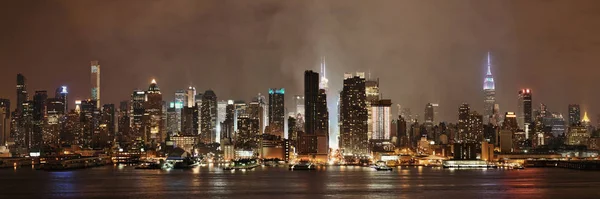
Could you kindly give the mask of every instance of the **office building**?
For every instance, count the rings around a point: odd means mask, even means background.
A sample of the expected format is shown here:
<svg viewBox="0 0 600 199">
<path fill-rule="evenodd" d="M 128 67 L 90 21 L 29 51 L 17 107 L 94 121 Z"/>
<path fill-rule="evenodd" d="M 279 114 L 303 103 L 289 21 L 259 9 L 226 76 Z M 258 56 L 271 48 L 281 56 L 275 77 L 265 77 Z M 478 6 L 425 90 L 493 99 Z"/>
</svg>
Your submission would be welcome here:
<svg viewBox="0 0 600 199">
<path fill-rule="evenodd" d="M 0 146 L 4 146 L 5 144 L 6 146 L 9 141 L 10 135 L 10 127 L 11 123 L 10 112 L 10 101 L 7 99 L 1 99 L 0 97 Z"/>
<path fill-rule="evenodd" d="M 494 118 L 494 107 L 496 102 L 495 97 L 495 84 L 493 76 L 491 70 L 491 63 L 490 52 L 488 52 L 487 55 L 487 71 L 485 76 L 483 85 L 484 101 L 484 109 L 483 114 L 484 122 L 485 124 L 490 123 L 490 118 Z"/>
<path fill-rule="evenodd" d="M 569 126 L 575 126 L 580 125 L 581 118 L 581 114 L 580 105 L 578 104 L 570 104 L 568 105 L 569 119 Z"/>
<path fill-rule="evenodd" d="M 518 125 L 520 129 L 525 129 L 525 124 L 530 124 L 533 122 L 532 113 L 532 94 L 530 89 L 523 89 L 519 91 L 518 100 L 518 108 L 517 119 Z"/>
<path fill-rule="evenodd" d="M 28 97 L 27 89 L 26 80 L 25 76 L 19 73 L 20 74 L 17 74 L 16 97 L 17 95 L 16 107 L 16 111 L 17 113 L 21 113 L 23 110 L 23 104 L 27 101 L 29 100 Z"/>
<path fill-rule="evenodd" d="M 339 146 L 344 152 L 344 154 L 360 154 L 364 155 L 368 154 L 368 127 L 367 122 L 369 117 L 367 114 L 365 84 L 366 80 L 358 75 L 354 76 L 348 73 L 343 81 L 343 89 L 340 94 L 339 112 L 339 126 L 340 124 Z"/>
<path fill-rule="evenodd" d="M 384 140 L 389 141 L 392 136 L 391 129 L 390 124 L 391 126 L 391 104 L 392 106 L 391 100 L 387 99 L 382 99 L 377 101 L 373 101 L 371 107 L 372 111 L 371 111 L 373 122 L 372 136 L 372 140 Z"/>
<path fill-rule="evenodd" d="M 470 108 L 469 104 L 464 103 L 459 107 L 458 122 L 458 141 L 463 142 L 467 141 L 469 130 L 470 112 Z"/>
<path fill-rule="evenodd" d="M 270 88 L 269 91 L 269 107 L 268 111 L 269 125 L 272 130 L 276 132 L 282 132 L 276 134 L 283 135 L 284 129 L 285 119 L 285 115 L 284 96 L 285 92 L 284 88 Z"/>
<path fill-rule="evenodd" d="M 186 90 L 186 97 L 185 106 L 189 107 L 193 107 L 196 106 L 196 98 L 195 100 L 196 94 L 196 88 L 191 86 Z"/>
<path fill-rule="evenodd" d="M 100 83 L 100 66 L 98 61 L 91 61 L 91 99 L 95 101 L 97 105 L 96 109 L 100 110 L 101 103 L 100 98 L 101 100 Z"/>
<path fill-rule="evenodd" d="M 202 96 L 202 100 L 200 117 L 201 123 L 200 134 L 200 141 L 204 143 L 215 143 L 217 139 L 216 135 L 217 135 L 216 131 L 217 117 L 217 97 L 213 90 L 206 90 Z"/>
<path fill-rule="evenodd" d="M 162 120 L 163 114 L 163 104 L 162 95 L 158 86 L 156 80 L 153 79 L 146 93 L 146 99 L 144 105 L 143 125 L 144 133 L 144 142 L 149 143 L 156 144 L 164 142 L 166 135 L 164 131 L 164 124 Z"/>
</svg>

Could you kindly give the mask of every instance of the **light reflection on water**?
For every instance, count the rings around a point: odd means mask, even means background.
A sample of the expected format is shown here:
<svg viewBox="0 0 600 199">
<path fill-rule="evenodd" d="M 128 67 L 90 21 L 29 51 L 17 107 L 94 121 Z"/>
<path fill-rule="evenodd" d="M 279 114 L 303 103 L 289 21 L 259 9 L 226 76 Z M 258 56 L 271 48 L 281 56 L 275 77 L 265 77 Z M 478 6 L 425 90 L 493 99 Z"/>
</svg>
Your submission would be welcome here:
<svg viewBox="0 0 600 199">
<path fill-rule="evenodd" d="M 421 197 L 430 198 L 441 197 L 445 199 L 458 198 L 517 198 L 521 197 L 552 198 L 600 198 L 597 188 L 600 187 L 600 173 L 561 169 L 489 170 L 456 170 L 422 167 L 398 167 L 391 171 L 377 171 L 371 168 L 358 166 L 342 167 L 328 167 L 315 171 L 289 171 L 284 167 L 259 167 L 254 170 L 244 171 L 225 171 L 217 167 L 206 167 L 183 170 L 136 170 L 131 166 L 108 166 L 89 169 L 60 172 L 50 172 L 21 168 L 0 170 L 0 193 L 5 196 L 32 198 L 141 198 L 145 199 L 183 197 L 214 197 L 269 198 L 273 197 L 298 198 L 325 196 L 340 198 L 368 197 L 373 198 L 403 197 L 410 198 Z"/>
</svg>

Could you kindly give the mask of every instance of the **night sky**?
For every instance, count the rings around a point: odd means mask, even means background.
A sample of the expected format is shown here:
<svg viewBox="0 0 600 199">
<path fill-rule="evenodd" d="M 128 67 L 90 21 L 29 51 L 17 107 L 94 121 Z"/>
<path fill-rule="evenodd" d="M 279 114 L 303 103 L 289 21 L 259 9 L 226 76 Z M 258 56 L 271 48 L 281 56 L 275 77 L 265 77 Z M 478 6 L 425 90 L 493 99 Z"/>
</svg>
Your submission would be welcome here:
<svg viewBox="0 0 600 199">
<path fill-rule="evenodd" d="M 513 0 L 486 0 L 336 1 L 202 1 L 198 0 L 154 1 L 149 0 L 103 1 L 15 1 L 0 2 L 0 98 L 10 98 L 14 103 L 16 74 L 23 73 L 28 79 L 28 91 L 47 90 L 51 93 L 60 85 L 69 85 L 71 100 L 89 98 L 90 73 L 89 61 L 98 59 L 102 68 L 102 103 L 116 103 L 128 99 L 135 88 L 147 89 L 152 78 L 156 78 L 166 101 L 171 100 L 176 89 L 194 85 L 201 91 L 212 88 L 220 99 L 240 99 L 248 101 L 259 92 L 266 93 L 269 87 L 286 87 L 287 104 L 290 109 L 292 95 L 302 94 L 303 70 L 318 70 L 321 55 L 327 57 L 329 85 L 333 94 L 340 90 L 344 72 L 365 71 L 380 79 L 383 97 L 392 99 L 393 103 L 408 107 L 422 118 L 426 102 L 439 102 L 441 119 L 452 122 L 457 120 L 458 106 L 465 101 L 480 113 L 484 107 L 482 90 L 486 52 L 491 51 L 498 103 L 502 112 L 516 111 L 518 89 L 532 88 L 534 105 L 545 103 L 551 111 L 559 111 L 565 114 L 569 103 L 578 103 L 591 114 L 594 124 L 600 111 L 598 86 L 600 47 L 600 0 Z"/>
</svg>

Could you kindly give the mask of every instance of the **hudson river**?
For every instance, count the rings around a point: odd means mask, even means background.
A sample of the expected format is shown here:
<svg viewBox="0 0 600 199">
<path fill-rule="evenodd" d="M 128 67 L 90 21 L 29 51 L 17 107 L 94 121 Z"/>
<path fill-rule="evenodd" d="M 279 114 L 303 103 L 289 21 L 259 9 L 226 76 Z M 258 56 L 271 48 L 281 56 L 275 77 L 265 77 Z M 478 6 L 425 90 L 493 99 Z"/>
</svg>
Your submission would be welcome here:
<svg viewBox="0 0 600 199">
<path fill-rule="evenodd" d="M 12 199 L 17 198 L 138 198 L 143 199 L 166 198 L 174 199 L 189 198 L 321 198 L 436 198 L 444 199 L 467 198 L 600 198 L 600 172 L 572 170 L 556 168 L 530 168 L 523 170 L 503 170 L 499 169 L 479 170 L 453 170 L 438 168 L 404 167 L 390 171 L 378 171 L 365 167 L 328 167 L 324 170 L 312 171 L 290 171 L 282 167 L 260 167 L 250 171 L 224 171 L 218 168 L 206 167 L 187 170 L 136 170 L 131 167 L 106 166 L 88 169 L 58 172 L 37 171 L 30 168 L 0 169 L 0 198 Z"/>
</svg>

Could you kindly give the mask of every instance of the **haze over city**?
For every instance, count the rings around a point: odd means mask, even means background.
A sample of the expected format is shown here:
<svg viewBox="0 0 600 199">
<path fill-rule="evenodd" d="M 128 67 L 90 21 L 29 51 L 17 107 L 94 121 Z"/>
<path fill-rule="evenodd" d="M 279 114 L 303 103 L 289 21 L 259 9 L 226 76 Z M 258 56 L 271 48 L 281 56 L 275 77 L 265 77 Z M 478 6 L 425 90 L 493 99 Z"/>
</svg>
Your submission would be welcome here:
<svg viewBox="0 0 600 199">
<path fill-rule="evenodd" d="M 600 94 L 594 93 L 595 79 L 600 69 L 595 67 L 600 49 L 600 15 L 597 11 L 600 7 L 597 1 L 476 1 L 352 1 L 179 1 L 6 1 L 0 10 L 1 37 L 0 62 L 3 71 L 0 75 L 0 96 L 14 100 L 14 74 L 23 72 L 27 77 L 30 90 L 51 90 L 60 85 L 69 85 L 71 99 L 89 99 L 89 60 L 99 60 L 103 68 L 103 100 L 107 103 L 117 103 L 128 98 L 132 89 L 146 87 L 154 77 L 166 94 L 193 84 L 201 91 L 212 89 L 220 99 L 240 99 L 247 100 L 258 93 L 266 93 L 269 87 L 285 87 L 288 101 L 295 94 L 302 94 L 302 71 L 309 69 L 318 71 L 320 58 L 326 56 L 329 82 L 332 92 L 340 91 L 344 72 L 363 71 L 380 80 L 382 95 L 422 116 L 425 102 L 440 103 L 440 120 L 455 122 L 458 106 L 464 102 L 471 104 L 474 110 L 481 111 L 483 105 L 481 89 L 485 70 L 485 55 L 489 50 L 492 54 L 492 69 L 496 82 L 497 101 L 501 111 L 516 111 L 516 91 L 529 87 L 534 93 L 534 104 L 545 103 L 551 110 L 566 113 L 568 103 L 577 103 L 594 118 L 600 109 L 591 103 L 600 100 Z M 165 95 L 165 100 L 171 100 L 172 95 Z"/>
</svg>

